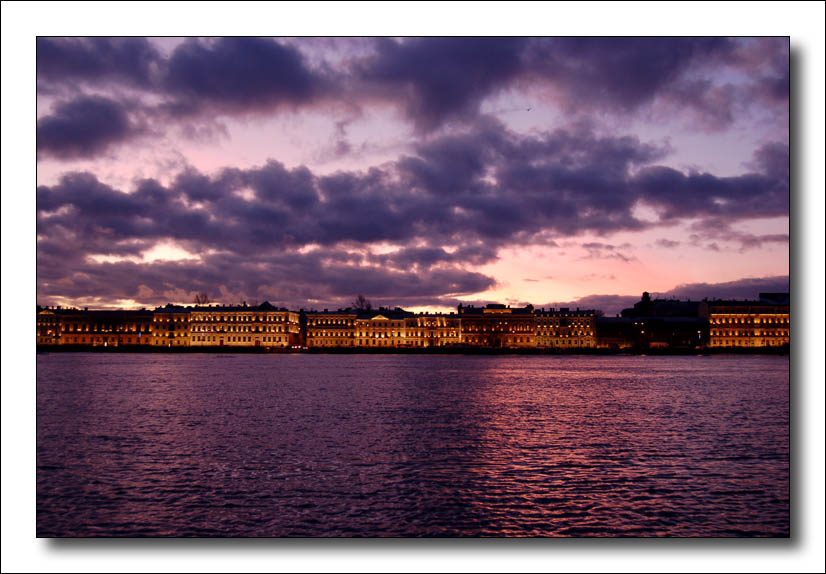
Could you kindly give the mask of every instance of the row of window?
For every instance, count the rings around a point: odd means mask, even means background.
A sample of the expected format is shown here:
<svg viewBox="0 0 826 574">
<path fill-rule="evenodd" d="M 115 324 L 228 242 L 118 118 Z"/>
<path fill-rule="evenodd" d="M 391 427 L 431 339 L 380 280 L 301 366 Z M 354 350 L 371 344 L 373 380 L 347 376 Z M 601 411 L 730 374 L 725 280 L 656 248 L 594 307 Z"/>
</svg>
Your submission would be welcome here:
<svg viewBox="0 0 826 574">
<path fill-rule="evenodd" d="M 711 330 L 711 336 L 728 337 L 749 336 L 760 337 L 758 336 L 788 337 L 788 331 L 784 330 L 758 331 L 751 331 Z"/>
<path fill-rule="evenodd" d="M 266 315 L 262 316 L 244 315 L 233 315 L 229 316 L 215 315 L 196 315 L 192 314 L 190 318 L 190 322 L 233 322 L 237 323 L 242 322 L 262 322 L 266 323 L 281 322 L 286 322 L 288 318 L 284 315 Z"/>
<path fill-rule="evenodd" d="M 562 337 L 577 336 L 581 337 L 586 336 L 593 336 L 593 332 L 589 331 L 580 331 L 564 333 L 557 331 L 539 330 L 537 333 L 538 336 L 547 336 Z"/>
<path fill-rule="evenodd" d="M 745 317 L 725 318 L 713 317 L 709 320 L 709 324 L 765 324 L 788 325 L 789 321 L 788 317 L 779 318 L 765 317 Z"/>
<path fill-rule="evenodd" d="M 262 328 L 261 326 L 235 325 L 224 326 L 210 325 L 202 325 L 198 326 L 192 326 L 190 330 L 194 333 L 199 332 L 279 332 L 283 332 L 284 326 L 265 326 Z"/>
<path fill-rule="evenodd" d="M 148 324 L 134 325 L 116 325 L 111 324 L 65 323 L 61 325 L 61 332 L 147 332 L 151 332 L 151 326 Z"/>
<path fill-rule="evenodd" d="M 62 339 L 62 344 L 97 344 L 106 343 L 126 345 L 130 345 L 147 344 L 151 341 L 151 337 L 96 337 L 76 336 L 66 337 Z M 43 341 L 47 343 L 51 341 Z"/>
<path fill-rule="evenodd" d="M 742 347 L 778 346 L 785 345 L 787 341 L 776 339 L 777 340 L 768 339 L 760 341 L 752 339 L 725 339 L 721 340 L 712 340 L 710 344 L 713 347 L 721 346 Z"/>
<path fill-rule="evenodd" d="M 191 338 L 192 342 L 199 343 L 220 343 L 225 340 L 224 337 L 212 335 L 198 335 Z M 247 336 L 228 336 L 226 339 L 227 342 L 254 342 L 254 338 Z M 262 336 L 259 340 L 263 342 L 276 342 L 280 343 L 286 341 L 286 337 L 274 336 Z"/>
</svg>

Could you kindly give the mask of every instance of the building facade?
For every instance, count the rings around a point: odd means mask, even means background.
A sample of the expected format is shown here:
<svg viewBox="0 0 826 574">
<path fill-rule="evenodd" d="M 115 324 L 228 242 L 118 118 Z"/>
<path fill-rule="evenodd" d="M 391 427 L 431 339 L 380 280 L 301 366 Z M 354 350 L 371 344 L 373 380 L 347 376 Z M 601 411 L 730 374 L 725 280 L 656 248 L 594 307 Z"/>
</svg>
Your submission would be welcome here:
<svg viewBox="0 0 826 574">
<path fill-rule="evenodd" d="M 709 346 L 714 348 L 727 347 L 753 348 L 758 347 L 776 347 L 790 344 L 790 310 L 787 293 L 785 302 L 774 294 L 761 294 L 761 301 L 709 301 L 709 325 L 710 337 Z M 773 297 L 763 297 L 763 295 L 770 295 Z"/>
<path fill-rule="evenodd" d="M 276 307 L 267 302 L 254 306 L 221 306 L 193 307 L 190 312 L 190 346 L 289 348 L 300 344 L 300 334 L 299 313 Z"/>
<path fill-rule="evenodd" d="M 353 347 L 356 343 L 356 327 L 357 311 L 350 309 L 341 310 L 330 312 L 326 309 L 322 312 L 311 311 L 306 313 L 306 347 L 311 348 L 332 348 Z"/>
<path fill-rule="evenodd" d="M 446 315 L 421 313 L 405 319 L 406 327 L 406 347 L 417 348 L 455 346 L 461 344 L 461 321 L 458 316 L 452 313 Z"/>
<path fill-rule="evenodd" d="M 355 346 L 369 348 L 399 348 L 407 346 L 407 320 L 414 314 L 398 308 L 394 309 L 382 309 L 359 312 L 355 320 Z"/>
<path fill-rule="evenodd" d="M 646 292 L 633 308 L 622 310 L 622 317 L 606 318 L 594 310 L 514 308 L 496 303 L 480 307 L 459 305 L 457 314 L 412 313 L 399 308 L 387 309 L 295 312 L 266 303 L 253 306 L 242 305 L 180 306 L 170 304 L 150 311 L 68 309 L 56 307 L 37 308 L 36 339 L 38 346 L 68 345 L 89 346 L 149 346 L 159 348 L 204 347 L 262 347 L 266 349 L 309 348 L 351 348 L 380 349 L 461 346 L 485 348 L 624 349 L 770 348 L 790 345 L 789 293 L 761 293 L 758 301 L 686 301 L 651 299 Z"/>
<path fill-rule="evenodd" d="M 557 310 L 553 309 L 548 310 L 542 309 L 535 311 L 536 321 L 536 347 L 541 348 L 594 348 L 596 344 L 596 322 L 597 314 L 595 310 L 583 310 L 577 309 L 572 311 L 568 308 L 561 308 Z"/>
<path fill-rule="evenodd" d="M 121 346 L 152 345 L 153 312 L 144 310 L 104 310 L 70 309 L 51 307 L 39 311 L 37 315 L 37 345 Z"/>
<path fill-rule="evenodd" d="M 164 307 L 156 308 L 153 315 L 152 344 L 156 346 L 177 347 L 182 347 L 189 346 L 190 342 L 190 314 L 191 308 L 169 304 Z"/>
<path fill-rule="evenodd" d="M 460 304 L 458 308 L 458 314 L 461 324 L 461 340 L 464 345 L 475 347 L 498 348 L 520 348 L 536 346 L 536 319 L 533 307 L 529 305 L 522 308 L 513 308 L 500 304 L 489 304 L 483 307 L 464 306 Z"/>
</svg>

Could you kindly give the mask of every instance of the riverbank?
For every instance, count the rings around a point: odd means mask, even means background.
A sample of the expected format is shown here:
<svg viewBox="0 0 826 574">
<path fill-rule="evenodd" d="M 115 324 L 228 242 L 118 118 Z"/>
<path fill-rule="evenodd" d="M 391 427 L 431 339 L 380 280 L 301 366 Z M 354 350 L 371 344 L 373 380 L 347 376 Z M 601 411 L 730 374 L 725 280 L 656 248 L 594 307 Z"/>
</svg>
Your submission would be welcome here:
<svg viewBox="0 0 826 574">
<path fill-rule="evenodd" d="M 587 348 L 565 349 L 510 348 L 498 349 L 461 346 L 414 348 L 373 348 L 361 347 L 301 348 L 237 347 L 219 346 L 173 347 L 125 345 L 117 346 L 67 345 L 41 345 L 36 348 L 38 353 L 87 352 L 104 353 L 140 353 L 189 354 L 194 353 L 221 354 L 361 354 L 448 355 L 452 354 L 471 355 L 583 355 L 591 356 L 620 355 L 648 355 L 652 356 L 669 355 L 683 356 L 692 355 L 789 355 L 789 346 L 752 348 L 739 347 L 694 349 L 674 348 L 658 348 L 654 349 L 632 348 L 613 349 L 597 348 L 591 349 Z"/>
</svg>

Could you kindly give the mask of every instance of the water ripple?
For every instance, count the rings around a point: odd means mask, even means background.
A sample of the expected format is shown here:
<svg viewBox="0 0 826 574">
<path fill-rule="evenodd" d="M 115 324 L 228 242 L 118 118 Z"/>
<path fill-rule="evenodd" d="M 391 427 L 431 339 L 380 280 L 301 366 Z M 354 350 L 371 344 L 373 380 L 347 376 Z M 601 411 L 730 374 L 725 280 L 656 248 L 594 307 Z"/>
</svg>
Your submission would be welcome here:
<svg viewBox="0 0 826 574">
<path fill-rule="evenodd" d="M 788 357 L 573 357 L 166 355 L 47 354 L 37 356 L 37 534 L 41 536 L 789 536 Z"/>
</svg>

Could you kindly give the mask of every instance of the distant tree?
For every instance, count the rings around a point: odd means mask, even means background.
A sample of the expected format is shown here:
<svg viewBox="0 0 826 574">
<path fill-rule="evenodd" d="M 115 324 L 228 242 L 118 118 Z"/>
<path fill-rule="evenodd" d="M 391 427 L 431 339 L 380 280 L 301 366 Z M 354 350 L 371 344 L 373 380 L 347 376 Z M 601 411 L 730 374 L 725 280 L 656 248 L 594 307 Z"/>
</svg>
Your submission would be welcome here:
<svg viewBox="0 0 826 574">
<path fill-rule="evenodd" d="M 200 292 L 195 295 L 194 299 L 194 303 L 198 305 L 205 305 L 211 302 L 207 294 L 208 293 Z"/>
<path fill-rule="evenodd" d="M 354 309 L 359 310 L 372 310 L 372 303 L 361 294 L 360 293 L 353 302 L 352 305 Z"/>
</svg>

